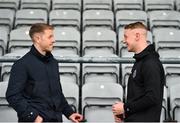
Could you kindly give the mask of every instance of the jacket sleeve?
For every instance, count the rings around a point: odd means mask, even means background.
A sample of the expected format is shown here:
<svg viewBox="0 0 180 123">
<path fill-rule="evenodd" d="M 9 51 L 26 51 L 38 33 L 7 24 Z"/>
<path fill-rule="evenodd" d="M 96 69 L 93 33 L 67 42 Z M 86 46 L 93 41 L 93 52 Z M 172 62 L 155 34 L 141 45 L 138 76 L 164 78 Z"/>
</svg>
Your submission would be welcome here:
<svg viewBox="0 0 180 123">
<path fill-rule="evenodd" d="M 69 105 L 63 93 L 62 84 L 61 86 L 60 77 L 59 75 L 58 77 L 59 83 L 58 81 L 59 84 L 61 93 L 62 105 L 63 109 L 62 107 L 62 112 L 66 117 L 66 118 L 70 119 L 68 118 L 76 111 L 73 111 L 72 107 Z M 56 70 L 58 70 L 58 74 L 59 73 L 59 69 Z M 57 63 L 57 68 L 58 68 L 58 64 Z M 73 90 L 72 89 L 72 91 L 73 91 Z"/>
<path fill-rule="evenodd" d="M 28 99 L 25 98 L 23 94 L 24 94 L 24 90 L 26 85 L 27 77 L 27 72 L 24 65 L 20 62 L 18 61 L 12 66 L 11 73 L 7 90 L 6 94 L 6 98 L 10 105 L 11 106 L 15 109 L 18 115 L 20 121 L 29 121 L 33 122 L 38 115 L 38 114 L 37 110 L 32 107 L 28 102 Z"/>
<path fill-rule="evenodd" d="M 68 103 L 64 96 L 64 94 L 62 94 L 64 99 L 62 100 L 64 100 L 63 103 L 63 108 L 62 112 L 69 120 L 69 118 L 74 112 L 72 108 Z"/>
<path fill-rule="evenodd" d="M 145 62 L 143 63 L 142 72 L 142 76 L 144 80 L 145 92 L 145 94 L 140 98 L 139 99 L 129 103 L 126 103 L 124 104 L 124 108 L 126 113 L 132 113 L 147 109 L 148 108 L 159 103 L 162 98 L 161 97 L 161 93 L 162 89 L 161 85 L 161 70 L 159 66 L 156 61 L 151 60 L 150 62 Z"/>
</svg>

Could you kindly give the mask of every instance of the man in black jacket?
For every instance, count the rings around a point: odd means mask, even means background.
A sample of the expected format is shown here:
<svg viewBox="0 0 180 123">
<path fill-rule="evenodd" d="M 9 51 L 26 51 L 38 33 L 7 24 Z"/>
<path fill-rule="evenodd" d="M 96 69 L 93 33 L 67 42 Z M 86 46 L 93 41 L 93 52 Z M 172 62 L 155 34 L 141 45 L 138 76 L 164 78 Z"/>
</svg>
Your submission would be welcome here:
<svg viewBox="0 0 180 123">
<path fill-rule="evenodd" d="M 6 94 L 6 98 L 9 103 L 16 111 L 18 115 L 18 120 L 21 122 L 58 122 L 62 122 L 62 113 L 69 119 L 77 123 L 82 120 L 82 115 L 74 112 L 71 107 L 67 102 L 62 91 L 59 75 L 58 62 L 54 58 L 51 52 L 53 48 L 53 44 L 55 43 L 53 32 L 53 27 L 47 24 L 38 23 L 33 25 L 30 29 L 29 34 L 33 42 L 31 49 L 27 54 L 17 61 L 16 61 L 12 67 L 8 88 Z"/>
<path fill-rule="evenodd" d="M 129 78 L 128 83 L 127 101 L 126 103 L 120 102 L 115 103 L 112 108 L 115 117 L 115 121 L 118 122 L 122 120 L 122 119 L 118 117 L 123 115 L 125 119 L 124 120 L 124 121 L 129 122 L 158 122 L 160 121 L 160 117 L 162 105 L 163 95 L 163 90 L 165 81 L 164 72 L 162 65 L 159 59 L 159 56 L 155 49 L 153 45 L 148 45 L 146 40 L 147 36 L 147 29 L 145 25 L 140 22 L 136 22 L 125 26 L 124 31 L 124 42 L 127 46 L 128 51 L 130 52 L 134 52 L 135 53 L 134 57 L 136 61 L 135 62 L 133 67 Z"/>
</svg>

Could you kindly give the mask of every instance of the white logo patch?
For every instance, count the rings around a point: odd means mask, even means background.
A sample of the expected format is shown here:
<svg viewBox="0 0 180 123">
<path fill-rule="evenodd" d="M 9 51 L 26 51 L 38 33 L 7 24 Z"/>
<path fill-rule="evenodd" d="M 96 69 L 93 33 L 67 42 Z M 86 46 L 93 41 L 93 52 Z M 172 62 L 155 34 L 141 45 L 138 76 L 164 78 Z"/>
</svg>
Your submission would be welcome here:
<svg viewBox="0 0 180 123">
<path fill-rule="evenodd" d="M 137 71 L 135 69 L 133 73 L 133 78 L 137 77 L 136 76 Z"/>
</svg>

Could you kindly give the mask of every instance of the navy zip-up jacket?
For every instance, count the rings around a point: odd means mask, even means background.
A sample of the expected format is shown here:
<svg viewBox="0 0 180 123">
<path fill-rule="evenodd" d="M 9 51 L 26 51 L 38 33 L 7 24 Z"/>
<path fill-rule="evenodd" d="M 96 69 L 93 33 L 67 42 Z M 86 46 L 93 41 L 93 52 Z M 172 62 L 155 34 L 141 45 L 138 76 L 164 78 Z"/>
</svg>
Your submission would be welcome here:
<svg viewBox="0 0 180 123">
<path fill-rule="evenodd" d="M 130 122 L 158 122 L 160 121 L 160 117 L 162 105 L 163 95 L 163 90 L 165 82 L 165 77 L 163 67 L 159 59 L 159 55 L 158 54 L 155 50 L 153 45 L 150 45 L 144 49 L 141 53 L 137 54 L 135 54 L 134 58 L 136 60 L 132 69 L 131 74 L 128 81 L 128 86 L 127 103 L 124 104 L 126 119 L 125 117 L 125 121 Z"/>
<path fill-rule="evenodd" d="M 21 121 L 26 121 L 33 122 L 39 114 L 42 118 L 43 116 L 43 121 L 50 121 L 53 119 L 55 119 L 61 122 L 62 120 L 62 114 L 63 114 L 68 118 L 73 113 L 74 113 L 72 109 L 68 104 L 63 94 L 60 82 L 58 67 L 58 62 L 56 61 L 51 53 L 47 53 L 46 56 L 41 55 L 36 49 L 33 45 L 30 51 L 24 56 L 20 59 L 16 61 L 12 67 L 9 82 L 8 88 L 6 94 L 7 101 L 9 102 L 10 106 L 12 106 L 16 111 L 18 115 L 18 120 Z"/>
</svg>

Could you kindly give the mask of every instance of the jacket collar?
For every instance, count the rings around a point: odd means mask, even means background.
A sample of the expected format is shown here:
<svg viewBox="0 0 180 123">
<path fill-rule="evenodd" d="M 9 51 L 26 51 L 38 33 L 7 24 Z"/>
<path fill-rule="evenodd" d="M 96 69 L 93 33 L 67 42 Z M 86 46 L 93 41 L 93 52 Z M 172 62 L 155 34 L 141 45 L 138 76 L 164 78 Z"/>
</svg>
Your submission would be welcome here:
<svg viewBox="0 0 180 123">
<path fill-rule="evenodd" d="M 36 46 L 32 45 L 30 52 L 31 53 L 37 57 L 39 59 L 44 62 L 48 62 L 53 58 L 53 54 L 52 56 L 51 52 L 47 52 L 45 56 L 40 53 L 35 47 Z"/>
<path fill-rule="evenodd" d="M 142 52 L 141 52 L 137 54 L 135 54 L 133 58 L 135 58 L 136 61 L 138 61 L 142 59 L 146 56 L 151 53 L 157 57 L 159 57 L 159 55 L 155 50 L 155 48 L 153 44 L 148 45 Z"/>
</svg>

